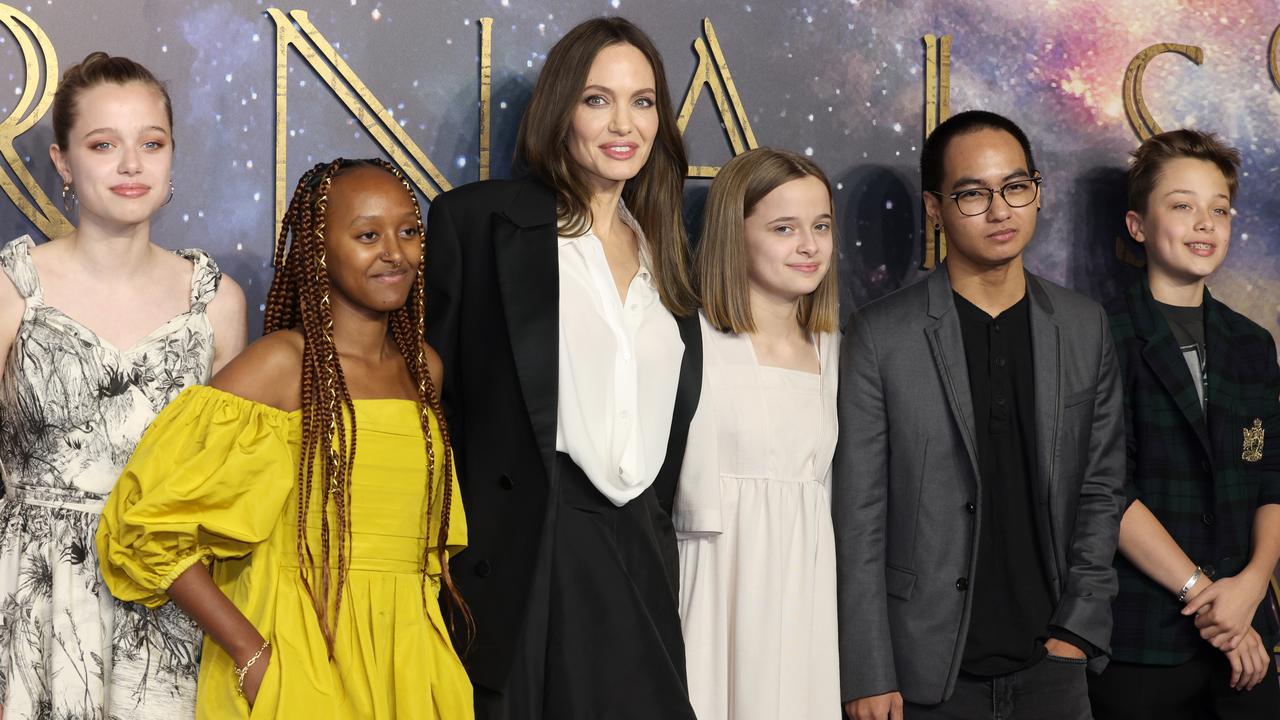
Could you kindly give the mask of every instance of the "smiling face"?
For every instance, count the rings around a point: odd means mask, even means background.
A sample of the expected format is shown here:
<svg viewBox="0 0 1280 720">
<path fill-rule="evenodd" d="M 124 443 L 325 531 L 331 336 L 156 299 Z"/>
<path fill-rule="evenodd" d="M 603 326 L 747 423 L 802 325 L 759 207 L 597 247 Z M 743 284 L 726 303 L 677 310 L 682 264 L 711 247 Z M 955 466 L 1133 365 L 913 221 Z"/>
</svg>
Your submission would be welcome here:
<svg viewBox="0 0 1280 720">
<path fill-rule="evenodd" d="M 413 201 L 401 180 L 381 167 L 358 166 L 344 171 L 332 180 L 325 217 L 325 255 L 334 306 L 344 306 L 366 315 L 391 312 L 403 306 L 411 292 L 421 259 L 422 242 Z"/>
<path fill-rule="evenodd" d="M 951 138 L 943 154 L 943 176 L 939 195 L 925 192 L 924 199 L 930 221 L 942 225 L 947 233 L 948 264 L 954 267 L 960 265 L 978 272 L 999 268 L 1017 260 L 1034 235 L 1041 198 L 1023 207 L 1010 207 L 997 192 L 987 212 L 972 216 L 963 215 L 949 195 L 986 188 L 997 190 L 1015 181 L 1031 179 L 1024 151 L 1016 139 L 1004 130 L 985 128 Z"/>
<path fill-rule="evenodd" d="M 783 183 L 763 197 L 744 220 L 744 233 L 749 287 L 752 295 L 786 303 L 793 303 L 815 291 L 829 270 L 833 250 L 832 213 L 831 199 L 824 183 L 815 177 L 807 176 Z"/>
<path fill-rule="evenodd" d="M 654 72 L 644 54 L 633 45 L 616 44 L 602 48 L 593 61 L 578 103 L 573 112 L 571 125 L 566 141 L 570 157 L 593 192 L 607 191 L 636 176 L 648 160 L 658 128 L 658 119 Z"/>
<path fill-rule="evenodd" d="M 77 100 L 75 122 L 69 129 L 67 147 L 51 146 L 50 154 L 64 183 L 72 183 L 79 201 L 80 220 L 115 229 L 136 225 L 147 221 L 169 197 L 172 157 L 172 133 L 163 97 L 155 88 L 140 82 L 125 84 L 106 83 L 84 90 Z"/>
<path fill-rule="evenodd" d="M 1148 198 L 1145 213 L 1128 212 L 1126 219 L 1130 234 L 1145 247 L 1152 284 L 1192 285 L 1201 283 L 1219 267 L 1226 258 L 1231 232 L 1231 202 L 1227 178 L 1215 164 L 1206 160 L 1182 157 L 1170 160 L 1162 164 L 1158 178 Z"/>
</svg>

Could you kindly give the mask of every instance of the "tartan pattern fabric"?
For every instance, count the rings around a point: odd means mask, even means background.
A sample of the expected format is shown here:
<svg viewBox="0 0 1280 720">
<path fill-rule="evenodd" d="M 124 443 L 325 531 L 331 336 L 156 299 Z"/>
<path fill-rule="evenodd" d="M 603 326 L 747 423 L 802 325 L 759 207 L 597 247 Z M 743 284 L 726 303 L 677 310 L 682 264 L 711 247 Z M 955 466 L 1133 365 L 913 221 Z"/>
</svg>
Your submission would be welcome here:
<svg viewBox="0 0 1280 720">
<path fill-rule="evenodd" d="M 1138 498 L 1151 510 L 1191 559 L 1213 579 L 1238 574 L 1249 561 L 1254 510 L 1263 504 L 1280 503 L 1280 377 L 1274 340 L 1266 330 L 1205 293 L 1205 328 L 1208 386 L 1207 411 L 1202 411 L 1192 377 L 1167 322 L 1157 308 L 1146 278 L 1106 305 L 1125 387 L 1127 450 L 1126 496 L 1129 503 Z M 1177 599 L 1117 553 L 1115 563 L 1121 589 L 1113 605 L 1112 657 L 1119 661 L 1157 665 L 1175 665 L 1189 660 L 1204 644 L 1191 620 L 1180 615 Z M 1272 438 L 1259 462 L 1243 460 L 1244 431 L 1257 418 Z M 1275 644 L 1278 627 L 1265 601 L 1252 623 L 1269 647 Z"/>
</svg>

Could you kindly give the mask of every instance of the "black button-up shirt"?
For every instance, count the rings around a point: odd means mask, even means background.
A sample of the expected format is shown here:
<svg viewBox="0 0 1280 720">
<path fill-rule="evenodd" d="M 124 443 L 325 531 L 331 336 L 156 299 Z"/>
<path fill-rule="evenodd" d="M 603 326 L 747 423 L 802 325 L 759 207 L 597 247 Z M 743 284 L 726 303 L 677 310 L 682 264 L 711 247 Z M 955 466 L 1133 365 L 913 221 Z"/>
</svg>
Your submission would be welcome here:
<svg viewBox="0 0 1280 720">
<path fill-rule="evenodd" d="M 1054 604 L 1036 526 L 1035 397 L 1029 302 L 1027 295 L 994 319 L 956 293 L 955 304 L 959 315 L 974 411 L 975 433 L 983 492 L 979 499 L 981 519 L 976 572 L 966 591 L 973 593 L 971 617 L 962 664 L 964 672 L 982 676 L 1002 675 L 1027 667 L 1042 658 Z"/>
</svg>

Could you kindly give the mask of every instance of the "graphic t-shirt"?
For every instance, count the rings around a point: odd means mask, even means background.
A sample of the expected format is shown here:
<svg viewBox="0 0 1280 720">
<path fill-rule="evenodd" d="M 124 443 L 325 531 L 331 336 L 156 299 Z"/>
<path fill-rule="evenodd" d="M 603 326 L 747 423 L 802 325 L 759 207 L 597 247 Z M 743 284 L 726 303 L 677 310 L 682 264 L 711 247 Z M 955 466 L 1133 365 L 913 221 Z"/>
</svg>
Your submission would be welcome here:
<svg viewBox="0 0 1280 720">
<path fill-rule="evenodd" d="M 1170 327 L 1179 346 L 1195 385 L 1202 409 L 1206 408 L 1207 386 L 1204 315 L 1204 306 L 1187 307 L 1170 305 L 1156 301 Z"/>
</svg>

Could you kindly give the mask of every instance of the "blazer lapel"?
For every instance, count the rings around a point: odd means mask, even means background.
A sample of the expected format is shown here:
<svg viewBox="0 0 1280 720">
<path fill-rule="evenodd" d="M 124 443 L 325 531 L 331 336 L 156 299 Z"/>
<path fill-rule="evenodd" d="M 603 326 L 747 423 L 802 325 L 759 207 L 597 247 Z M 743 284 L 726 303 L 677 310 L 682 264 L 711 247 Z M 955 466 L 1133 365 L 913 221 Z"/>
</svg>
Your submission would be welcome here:
<svg viewBox="0 0 1280 720">
<path fill-rule="evenodd" d="M 1230 422 L 1235 418 L 1233 411 L 1236 404 L 1235 384 L 1230 381 L 1228 369 L 1233 366 L 1232 343 L 1233 332 L 1219 302 L 1214 299 L 1206 287 L 1204 291 L 1204 314 L 1206 354 L 1207 394 L 1206 404 L 1207 414 L 1205 426 L 1209 428 L 1205 440 L 1215 447 L 1231 450 L 1240 447 L 1241 429 Z M 1211 451 L 1210 457 L 1216 459 Z"/>
<path fill-rule="evenodd" d="M 1126 299 L 1133 322 L 1135 334 L 1144 341 L 1142 355 L 1145 362 L 1173 399 L 1201 442 L 1205 450 L 1209 452 L 1209 439 L 1206 429 L 1205 416 L 1189 370 L 1168 324 L 1161 315 L 1150 292 L 1148 281 L 1144 275 L 1139 285 L 1129 291 Z M 1220 348 L 1219 353 L 1227 349 Z"/>
<path fill-rule="evenodd" d="M 959 427 L 975 480 L 981 481 L 974 430 L 973 404 L 962 335 L 946 268 L 945 261 L 928 277 L 928 314 L 936 320 L 925 329 L 932 354 L 945 388 L 948 404 Z"/>
<path fill-rule="evenodd" d="M 1027 292 L 1030 296 L 1030 314 L 1034 375 L 1034 386 L 1037 482 L 1041 498 L 1051 500 L 1058 428 L 1062 410 L 1061 369 L 1062 365 L 1060 327 L 1055 317 L 1052 303 L 1035 276 L 1027 273 Z"/>
<path fill-rule="evenodd" d="M 550 188 L 531 181 L 494 220 L 494 248 L 503 308 L 520 386 L 549 483 L 554 476 L 556 431 L 558 406 L 558 274 L 556 199 Z"/>
</svg>

